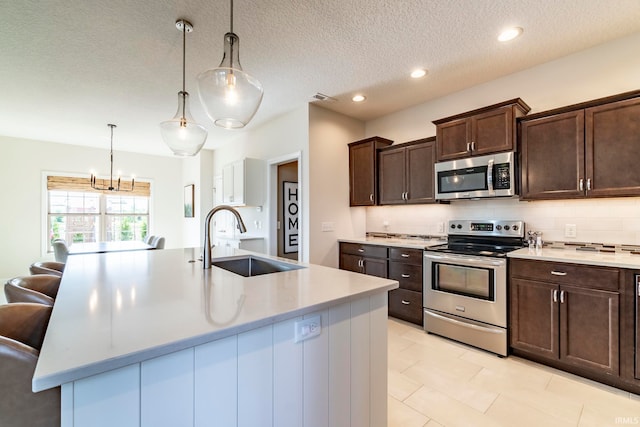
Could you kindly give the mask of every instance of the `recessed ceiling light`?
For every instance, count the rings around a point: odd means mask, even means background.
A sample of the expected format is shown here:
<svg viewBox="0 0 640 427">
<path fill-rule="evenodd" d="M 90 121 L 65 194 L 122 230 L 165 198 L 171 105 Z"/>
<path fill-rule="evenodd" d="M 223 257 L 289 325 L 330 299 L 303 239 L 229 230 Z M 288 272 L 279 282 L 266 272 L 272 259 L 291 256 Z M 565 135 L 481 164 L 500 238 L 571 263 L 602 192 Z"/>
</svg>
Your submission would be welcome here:
<svg viewBox="0 0 640 427">
<path fill-rule="evenodd" d="M 427 71 L 423 69 L 417 69 L 413 71 L 412 71 L 410 75 L 411 77 L 415 79 L 423 77 L 427 74 Z"/>
<path fill-rule="evenodd" d="M 501 32 L 498 38 L 499 41 L 504 42 L 509 41 L 519 36 L 523 33 L 523 29 L 520 27 L 513 27 L 505 30 Z"/>
<path fill-rule="evenodd" d="M 367 98 L 363 95 L 359 94 L 352 96 L 352 101 L 355 102 L 362 102 Z"/>
</svg>

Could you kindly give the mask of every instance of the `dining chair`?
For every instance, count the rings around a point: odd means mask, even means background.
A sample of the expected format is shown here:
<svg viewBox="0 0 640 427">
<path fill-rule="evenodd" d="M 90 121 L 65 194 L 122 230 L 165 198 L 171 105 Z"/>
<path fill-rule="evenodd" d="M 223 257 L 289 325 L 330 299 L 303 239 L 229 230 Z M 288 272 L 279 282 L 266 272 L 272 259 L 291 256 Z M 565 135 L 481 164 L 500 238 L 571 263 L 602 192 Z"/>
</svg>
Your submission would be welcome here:
<svg viewBox="0 0 640 427">
<path fill-rule="evenodd" d="M 155 249 L 164 249 L 165 245 L 165 238 L 160 236 L 156 236 L 151 244 L 154 248 Z"/>
<path fill-rule="evenodd" d="M 4 291 L 7 302 L 12 303 L 27 302 L 38 303 L 52 306 L 56 298 L 61 280 L 59 276 L 47 274 L 38 274 L 38 275 L 14 277 L 6 282 L 4 287 Z"/>
<path fill-rule="evenodd" d="M 32 392 L 32 379 L 51 313 L 52 307 L 40 304 L 28 303 L 0 304 L 0 389 L 2 393 L 0 400 L 0 425 L 4 427 L 45 426 L 60 426 L 61 420 L 61 410 L 60 387 L 47 390 L 36 393 Z"/>
<path fill-rule="evenodd" d="M 68 255 L 68 247 L 65 240 L 61 239 L 57 239 L 52 242 L 52 244 L 54 251 L 54 257 L 57 262 L 66 263 Z"/>
<path fill-rule="evenodd" d="M 66 264 L 54 261 L 40 261 L 32 263 L 29 268 L 31 275 L 46 274 L 51 274 L 56 275 L 61 277 L 63 273 L 65 265 Z"/>
</svg>

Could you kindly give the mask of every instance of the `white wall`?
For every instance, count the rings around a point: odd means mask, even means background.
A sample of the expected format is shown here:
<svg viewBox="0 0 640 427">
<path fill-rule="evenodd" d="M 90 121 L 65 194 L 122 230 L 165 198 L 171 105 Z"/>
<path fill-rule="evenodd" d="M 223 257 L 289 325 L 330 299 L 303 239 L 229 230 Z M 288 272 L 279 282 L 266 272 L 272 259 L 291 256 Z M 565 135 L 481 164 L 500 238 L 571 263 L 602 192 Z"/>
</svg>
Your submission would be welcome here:
<svg viewBox="0 0 640 427">
<path fill-rule="evenodd" d="M 213 151 L 209 150 L 201 150 L 197 156 L 184 158 L 183 162 L 182 181 L 184 186 L 194 184 L 194 218 L 183 218 L 182 222 L 183 226 L 183 247 L 201 247 L 203 242 L 204 222 L 207 213 L 213 206 Z"/>
<path fill-rule="evenodd" d="M 310 105 L 309 114 L 309 152 L 310 164 L 309 168 L 310 216 L 310 262 L 338 268 L 338 250 L 337 239 L 365 235 L 365 208 L 349 208 L 349 184 L 348 143 L 364 138 L 364 122 L 359 121 L 314 105 Z M 322 223 L 331 223 L 333 231 L 322 231 Z"/>
<path fill-rule="evenodd" d="M 99 175 L 109 174 L 109 150 L 98 149 L 0 136 L 0 145 L 2 152 L 0 159 L 0 179 L 4 184 L 2 193 L 3 207 L 0 211 L 1 236 L 4 243 L 0 250 L 0 279 L 27 274 L 30 263 L 43 259 L 53 259 L 52 255 L 42 254 L 43 236 L 43 220 L 46 208 L 43 204 L 43 172 L 54 172 L 89 176 L 92 170 Z M 152 203 L 150 207 L 152 216 L 149 233 L 166 236 L 166 248 L 183 247 L 182 227 L 177 226 L 183 219 L 183 207 L 182 159 L 114 151 L 114 170 L 122 170 L 123 177 L 133 174 L 140 180 L 150 180 L 152 184 Z"/>
<path fill-rule="evenodd" d="M 398 143 L 435 135 L 435 127 L 431 121 L 517 97 L 522 98 L 532 109 L 532 113 L 608 96 L 640 88 L 640 33 L 608 43 L 529 69 L 366 123 L 366 136 L 377 135 L 391 139 Z M 385 231 L 381 221 L 389 221 L 388 232 L 437 234 L 437 223 L 453 219 L 476 219 L 485 218 L 522 219 L 526 221 L 528 230 L 542 230 L 546 240 L 640 244 L 640 198 L 526 202 L 514 200 L 457 201 L 449 205 L 425 205 L 410 207 L 379 207 L 367 208 L 367 231 Z M 577 238 L 564 238 L 564 225 L 577 224 Z"/>
<path fill-rule="evenodd" d="M 246 157 L 260 159 L 265 161 L 265 173 L 263 183 L 264 203 L 262 211 L 258 211 L 256 207 L 242 207 L 238 209 L 247 227 L 249 235 L 264 237 L 267 242 L 265 247 L 269 247 L 269 231 L 270 227 L 276 228 L 276 217 L 270 218 L 267 207 L 270 196 L 269 186 L 275 187 L 276 183 L 270 183 L 268 179 L 268 171 L 266 166 L 269 160 L 295 153 L 302 152 L 302 157 L 299 166 L 302 173 L 302 178 L 299 187 L 302 197 L 300 216 L 300 228 L 302 236 L 301 247 L 302 260 L 308 260 L 309 248 L 308 230 L 309 216 L 309 193 L 308 189 L 309 175 L 309 162 L 308 151 L 309 127 L 308 106 L 304 105 L 265 124 L 249 131 L 240 133 L 234 141 L 214 151 L 213 166 L 213 175 L 222 174 L 222 168 L 227 164 Z M 225 212 L 220 212 L 216 215 L 222 217 L 229 214 Z M 256 223 L 262 224 L 257 228 Z"/>
</svg>

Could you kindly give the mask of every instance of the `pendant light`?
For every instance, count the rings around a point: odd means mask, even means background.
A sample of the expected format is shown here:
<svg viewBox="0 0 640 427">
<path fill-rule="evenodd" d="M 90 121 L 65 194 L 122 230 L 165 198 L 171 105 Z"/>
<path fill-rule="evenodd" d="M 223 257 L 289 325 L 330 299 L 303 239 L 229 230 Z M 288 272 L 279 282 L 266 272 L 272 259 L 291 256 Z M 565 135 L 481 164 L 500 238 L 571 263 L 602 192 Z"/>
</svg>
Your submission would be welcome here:
<svg viewBox="0 0 640 427">
<path fill-rule="evenodd" d="M 202 72 L 197 78 L 200 100 L 209 116 L 216 126 L 231 129 L 241 128 L 248 124 L 255 114 L 261 102 L 263 95 L 263 88 L 259 81 L 242 70 L 239 59 L 239 38 L 233 31 L 233 0 L 230 0 L 230 31 L 224 35 L 224 52 L 222 60 L 218 68 Z"/>
<path fill-rule="evenodd" d="M 117 179 L 116 184 L 114 187 L 113 168 L 113 129 L 117 126 L 114 124 L 107 124 L 111 129 L 110 157 L 110 174 L 109 185 L 106 185 L 104 178 L 102 181 L 102 185 L 98 185 L 96 181 L 96 177 L 92 172 L 90 179 L 90 183 L 92 188 L 99 191 L 121 191 L 130 192 L 134 190 L 135 183 L 135 179 L 132 179 L 130 187 L 127 189 L 121 188 L 121 179 L 119 176 Z"/>
<path fill-rule="evenodd" d="M 183 33 L 182 91 L 178 92 L 178 109 L 175 116 L 170 120 L 160 123 L 161 134 L 164 141 L 176 156 L 194 156 L 200 151 L 206 140 L 208 132 L 205 127 L 195 122 L 190 113 L 188 99 L 189 95 L 185 88 L 185 71 L 186 33 L 194 31 L 192 24 L 185 20 L 181 19 L 176 22 L 176 28 Z"/>
</svg>

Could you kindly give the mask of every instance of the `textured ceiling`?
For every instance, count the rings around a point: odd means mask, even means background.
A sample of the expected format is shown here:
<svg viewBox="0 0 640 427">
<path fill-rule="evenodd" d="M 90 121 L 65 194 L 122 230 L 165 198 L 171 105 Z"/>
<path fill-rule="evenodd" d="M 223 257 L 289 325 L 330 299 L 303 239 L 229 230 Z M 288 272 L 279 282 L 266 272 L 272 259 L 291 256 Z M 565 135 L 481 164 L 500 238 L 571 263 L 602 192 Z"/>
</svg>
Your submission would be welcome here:
<svg viewBox="0 0 640 427">
<path fill-rule="evenodd" d="M 322 106 L 362 120 L 369 120 L 620 37 L 640 31 L 640 1 L 636 0 L 421 0 L 235 0 L 234 29 L 240 38 L 240 57 L 244 69 L 262 82 L 266 94 L 259 110 L 247 130 L 312 100 L 317 91 L 337 99 Z M 0 135 L 108 148 L 108 123 L 117 123 L 113 149 L 118 150 L 170 155 L 159 134 L 158 123 L 174 116 L 181 83 L 182 34 L 174 26 L 179 17 L 192 21 L 195 31 L 187 36 L 187 89 L 191 94 L 191 107 L 194 118 L 210 130 L 205 148 L 216 148 L 241 132 L 215 128 L 199 105 L 195 80 L 198 73 L 217 66 L 222 58 L 223 36 L 229 28 L 229 2 L 225 0 L 102 0 L 0 0 Z M 513 25 L 524 27 L 524 36 L 503 45 L 495 40 L 500 30 Z M 406 76 L 413 67 L 428 68 L 428 77 L 412 81 Z M 359 105 L 349 101 L 354 92 L 366 92 L 367 100 Z"/>
</svg>

